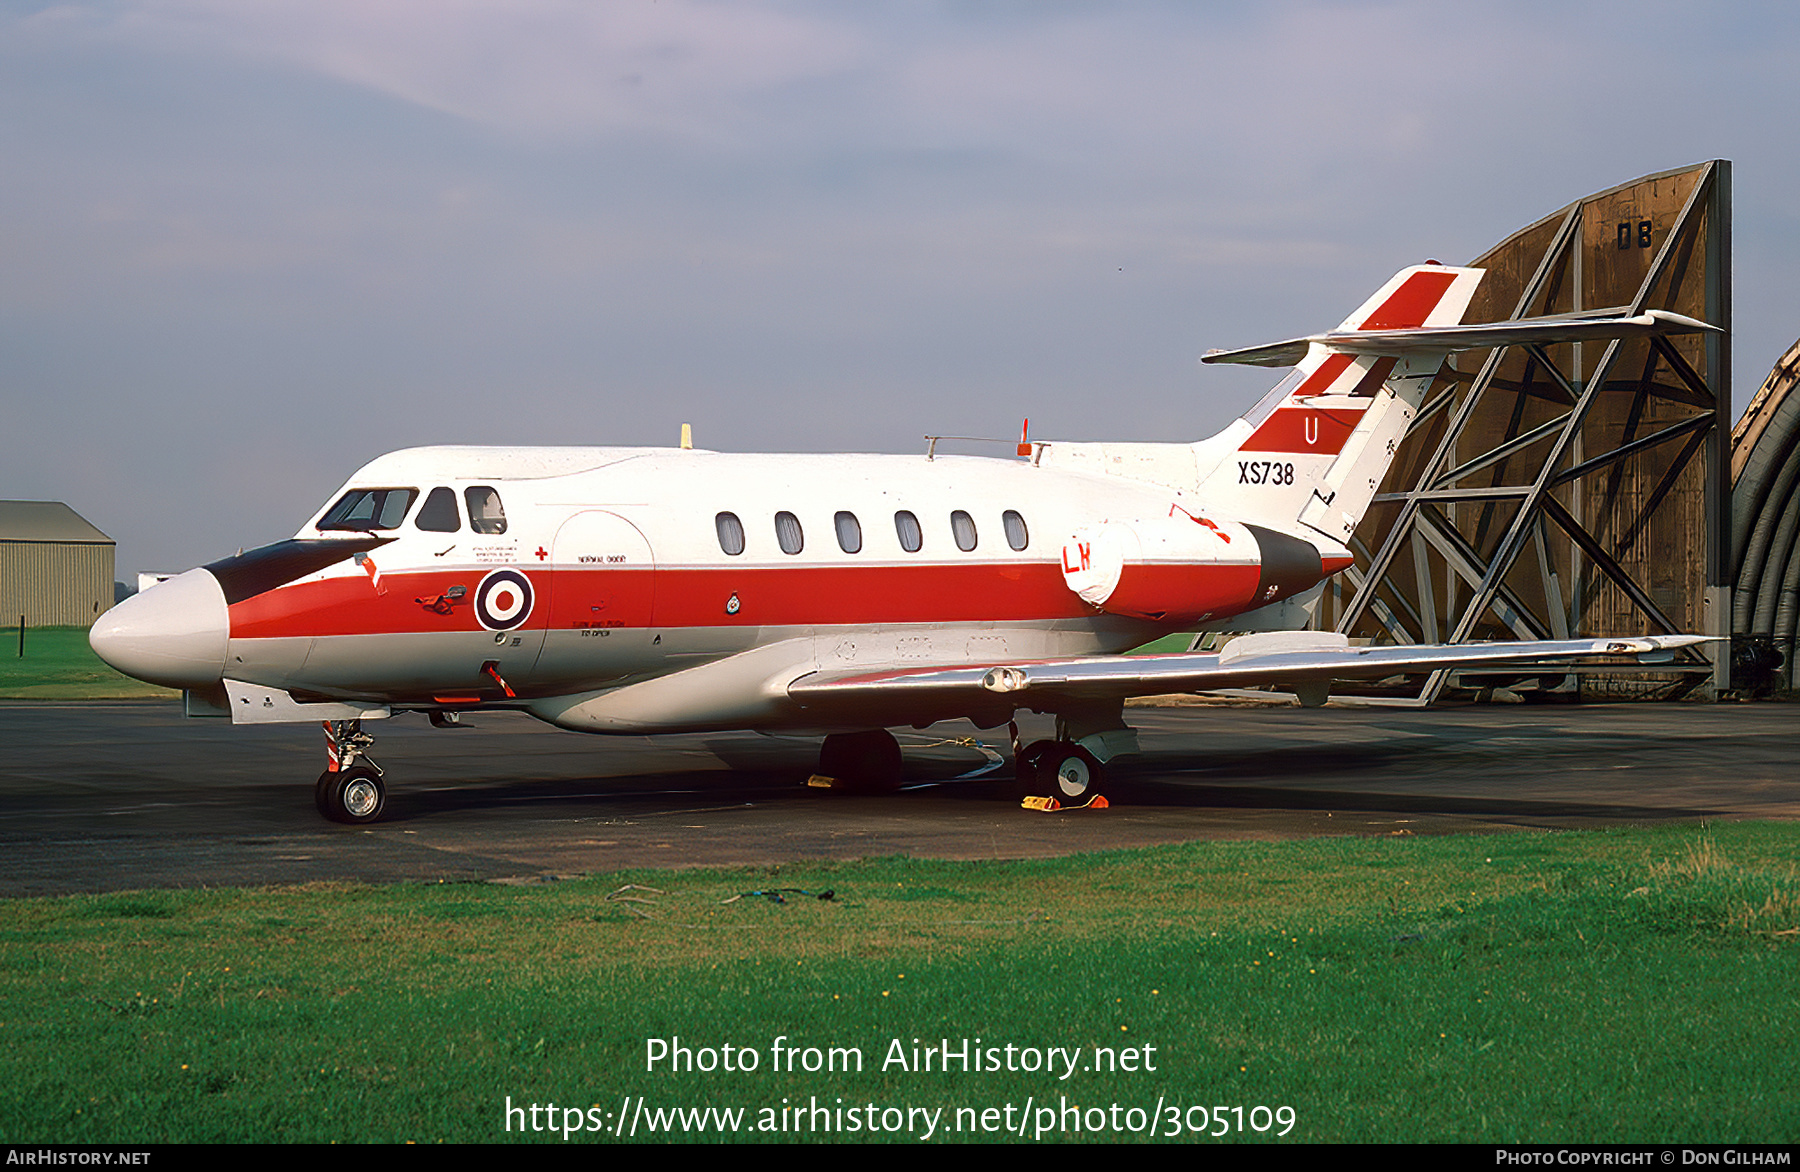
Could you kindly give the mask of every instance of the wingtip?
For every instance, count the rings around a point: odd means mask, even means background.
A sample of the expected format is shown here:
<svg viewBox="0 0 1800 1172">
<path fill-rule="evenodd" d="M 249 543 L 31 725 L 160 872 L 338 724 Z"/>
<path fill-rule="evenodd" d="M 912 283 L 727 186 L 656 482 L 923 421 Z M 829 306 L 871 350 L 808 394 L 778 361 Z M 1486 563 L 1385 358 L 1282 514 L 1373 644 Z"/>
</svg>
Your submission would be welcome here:
<svg viewBox="0 0 1800 1172">
<path fill-rule="evenodd" d="M 1723 327 L 1671 311 L 1655 309 L 1646 310 L 1644 315 L 1658 323 L 1665 323 L 1686 331 L 1695 332 L 1724 333 Z"/>
</svg>

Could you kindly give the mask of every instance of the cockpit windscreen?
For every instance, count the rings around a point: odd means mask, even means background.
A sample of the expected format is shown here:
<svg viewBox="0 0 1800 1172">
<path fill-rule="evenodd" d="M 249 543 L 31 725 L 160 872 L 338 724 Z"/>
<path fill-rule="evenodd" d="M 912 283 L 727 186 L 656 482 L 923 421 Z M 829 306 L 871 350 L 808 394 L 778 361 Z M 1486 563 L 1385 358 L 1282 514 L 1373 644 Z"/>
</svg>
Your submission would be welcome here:
<svg viewBox="0 0 1800 1172">
<path fill-rule="evenodd" d="M 419 492 L 413 488 L 351 489 L 329 510 L 316 526 L 319 531 L 371 531 L 395 529 L 401 524 Z"/>
</svg>

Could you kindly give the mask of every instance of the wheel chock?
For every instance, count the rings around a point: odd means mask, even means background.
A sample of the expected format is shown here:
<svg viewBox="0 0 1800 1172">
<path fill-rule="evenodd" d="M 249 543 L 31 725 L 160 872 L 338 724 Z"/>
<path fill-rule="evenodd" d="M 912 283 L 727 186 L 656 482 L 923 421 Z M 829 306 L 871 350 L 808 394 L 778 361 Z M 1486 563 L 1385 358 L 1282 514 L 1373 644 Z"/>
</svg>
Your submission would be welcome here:
<svg viewBox="0 0 1800 1172">
<path fill-rule="evenodd" d="M 1104 795 L 1097 795 L 1088 802 L 1079 806 L 1063 806 L 1056 798 L 1034 795 L 1025 797 L 1021 801 L 1021 808 L 1046 812 L 1069 812 L 1092 809 L 1098 810 L 1110 808 L 1110 804 Z"/>
</svg>

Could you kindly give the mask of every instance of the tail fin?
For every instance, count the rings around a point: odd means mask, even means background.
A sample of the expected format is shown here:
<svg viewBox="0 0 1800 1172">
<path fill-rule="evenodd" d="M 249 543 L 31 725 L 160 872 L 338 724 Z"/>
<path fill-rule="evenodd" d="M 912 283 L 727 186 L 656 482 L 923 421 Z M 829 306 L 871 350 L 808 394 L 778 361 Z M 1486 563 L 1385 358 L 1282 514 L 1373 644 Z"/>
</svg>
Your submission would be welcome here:
<svg viewBox="0 0 1800 1172">
<path fill-rule="evenodd" d="M 1719 330 L 1704 322 L 1660 309 L 1631 315 L 1578 314 L 1469 325 L 1460 324 L 1484 270 L 1427 264 L 1402 270 L 1333 332 L 1243 350 L 1208 353 L 1201 361 L 1297 367 L 1251 412 L 1224 432 L 1194 447 L 1203 493 L 1213 500 L 1224 498 L 1246 518 L 1284 531 L 1318 534 L 1337 546 L 1347 541 L 1364 514 L 1430 384 L 1450 352 L 1531 343 L 1543 344 Z"/>
<path fill-rule="evenodd" d="M 1222 433 L 1195 447 L 1202 467 L 1211 459 L 1213 468 L 1200 479 L 1202 499 L 1227 505 L 1232 515 L 1290 532 L 1312 530 L 1336 547 L 1346 542 L 1360 521 L 1428 387 L 1451 347 L 1360 353 L 1337 341 L 1348 336 L 1365 342 L 1385 331 L 1428 332 L 1432 328 L 1457 326 L 1484 271 L 1423 264 L 1400 271 L 1330 334 L 1205 358 L 1265 365 L 1298 365 L 1257 407 Z"/>
</svg>

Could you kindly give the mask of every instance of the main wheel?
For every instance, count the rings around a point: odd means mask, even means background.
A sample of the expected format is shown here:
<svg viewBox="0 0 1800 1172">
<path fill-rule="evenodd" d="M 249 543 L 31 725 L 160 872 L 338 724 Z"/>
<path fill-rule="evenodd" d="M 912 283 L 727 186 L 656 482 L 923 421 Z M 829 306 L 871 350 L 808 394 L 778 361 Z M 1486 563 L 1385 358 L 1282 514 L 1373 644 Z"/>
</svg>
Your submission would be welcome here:
<svg viewBox="0 0 1800 1172">
<path fill-rule="evenodd" d="M 323 773 L 315 786 L 315 802 L 321 814 L 329 820 L 352 825 L 371 823 L 379 819 L 385 808 L 385 788 L 379 774 L 369 769 L 353 768 L 349 770 Z"/>
<path fill-rule="evenodd" d="M 846 788 L 869 790 L 890 790 L 898 787 L 902 778 L 902 757 L 898 743 L 888 730 L 878 729 L 864 732 L 828 735 L 821 746 L 819 773 L 844 784 Z"/>
<path fill-rule="evenodd" d="M 1078 745 L 1063 743 L 1054 746 L 1045 755 L 1039 771 L 1049 795 L 1065 803 L 1083 803 L 1099 793 L 1105 774 L 1104 769 L 1091 753 Z"/>
</svg>

